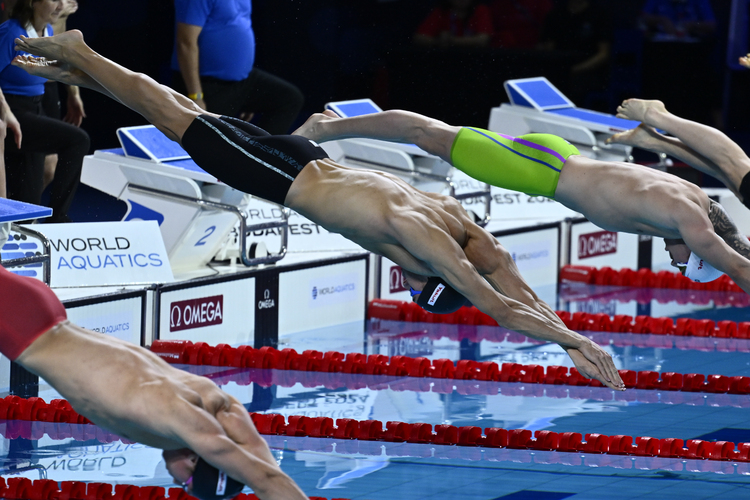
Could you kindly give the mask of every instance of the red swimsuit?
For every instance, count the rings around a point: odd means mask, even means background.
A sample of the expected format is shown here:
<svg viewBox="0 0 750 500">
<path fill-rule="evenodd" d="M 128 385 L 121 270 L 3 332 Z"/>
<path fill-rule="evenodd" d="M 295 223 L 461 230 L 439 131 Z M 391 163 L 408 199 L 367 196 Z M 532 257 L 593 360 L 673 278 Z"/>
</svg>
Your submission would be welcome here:
<svg viewBox="0 0 750 500">
<path fill-rule="evenodd" d="M 16 359 L 24 350 L 40 336 L 61 322 L 67 319 L 65 308 L 54 293 L 42 282 L 33 278 L 17 276 L 0 266 L 0 352 L 12 360 Z"/>
</svg>

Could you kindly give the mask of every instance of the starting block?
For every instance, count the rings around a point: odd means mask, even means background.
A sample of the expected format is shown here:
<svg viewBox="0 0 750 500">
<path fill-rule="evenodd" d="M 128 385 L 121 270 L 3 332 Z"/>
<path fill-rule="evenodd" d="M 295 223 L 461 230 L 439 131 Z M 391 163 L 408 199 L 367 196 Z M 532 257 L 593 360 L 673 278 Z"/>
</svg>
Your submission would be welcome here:
<svg viewBox="0 0 750 500">
<path fill-rule="evenodd" d="M 483 218 L 476 214 L 479 226 L 484 226 L 489 222 L 491 215 L 491 203 L 490 187 L 485 184 L 484 189 L 477 191 L 456 193 L 456 184 L 452 179 L 454 167 L 440 158 L 430 154 L 413 144 L 398 143 L 366 138 L 351 138 L 324 143 L 322 146 L 333 160 L 347 166 L 387 171 L 398 175 L 417 187 L 426 191 L 442 191 L 447 188 L 450 195 L 459 200 L 479 198 L 483 200 L 485 213 Z M 324 106 L 342 117 L 353 117 L 382 112 L 381 108 L 370 99 L 359 99 L 346 101 L 330 102 Z"/>
<path fill-rule="evenodd" d="M 6 268 L 12 268 L 24 267 L 24 269 L 14 270 L 16 274 L 41 278 L 45 283 L 50 284 L 50 244 L 45 235 L 40 232 L 15 224 L 15 222 L 33 219 L 45 218 L 52 215 L 52 209 L 31 204 L 0 198 L 0 265 Z M 42 275 L 40 276 L 34 268 L 42 266 Z M 29 236 L 39 242 L 28 241 Z"/>
<path fill-rule="evenodd" d="M 577 147 L 584 156 L 607 161 L 628 161 L 633 147 L 617 144 L 606 144 L 606 139 L 614 134 L 637 127 L 640 122 L 618 118 L 610 114 L 579 108 L 544 77 L 508 80 L 504 84 L 510 103 L 505 103 L 491 110 L 490 119 L 488 127 L 490 131 L 516 136 L 532 133 L 546 133 L 556 135 L 565 139 Z"/>
<path fill-rule="evenodd" d="M 120 128 L 117 132 L 122 148 L 97 151 L 84 159 L 81 181 L 127 203 L 128 209 L 123 220 L 154 220 L 158 222 L 172 268 L 175 273 L 192 271 L 201 268 L 218 254 L 229 255 L 227 248 L 235 239 L 239 247 L 239 258 L 245 266 L 274 263 L 286 255 L 289 210 L 280 206 L 281 220 L 251 226 L 247 225 L 243 209 L 253 198 L 226 185 L 200 168 L 180 145 L 172 141 L 152 125 Z M 256 245 L 248 245 L 247 238 L 251 232 L 277 227 L 282 235 L 279 252 L 255 257 Z M 232 237 L 233 230 L 237 237 Z"/>
</svg>

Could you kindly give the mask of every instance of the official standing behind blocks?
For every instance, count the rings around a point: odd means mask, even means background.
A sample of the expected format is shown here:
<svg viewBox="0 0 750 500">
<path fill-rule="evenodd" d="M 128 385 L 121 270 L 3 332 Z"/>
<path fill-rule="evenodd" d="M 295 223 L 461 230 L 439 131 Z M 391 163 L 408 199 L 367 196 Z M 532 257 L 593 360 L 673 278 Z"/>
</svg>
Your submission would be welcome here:
<svg viewBox="0 0 750 500">
<path fill-rule="evenodd" d="M 249 121 L 255 113 L 260 113 L 259 124 L 265 129 L 275 134 L 287 133 L 303 105 L 304 97 L 296 86 L 280 78 L 254 67 L 256 46 L 251 19 L 252 0 L 175 0 L 176 28 L 175 46 L 172 61 L 176 89 L 186 95 L 202 108 L 218 114 L 236 117 Z"/>
</svg>

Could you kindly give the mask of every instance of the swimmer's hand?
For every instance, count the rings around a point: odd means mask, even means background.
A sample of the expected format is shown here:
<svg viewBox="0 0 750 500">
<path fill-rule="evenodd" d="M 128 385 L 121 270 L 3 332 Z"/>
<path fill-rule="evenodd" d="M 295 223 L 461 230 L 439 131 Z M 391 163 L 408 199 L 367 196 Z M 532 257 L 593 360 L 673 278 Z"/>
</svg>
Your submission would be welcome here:
<svg viewBox="0 0 750 500">
<path fill-rule="evenodd" d="M 747 68 L 750 68 L 750 53 L 746 55 L 739 58 L 739 64 Z"/>
<path fill-rule="evenodd" d="M 624 391 L 625 387 L 610 355 L 594 342 L 590 341 L 579 349 L 562 346 L 575 364 L 577 369 L 583 377 L 595 379 L 606 386 L 619 391 Z"/>
</svg>

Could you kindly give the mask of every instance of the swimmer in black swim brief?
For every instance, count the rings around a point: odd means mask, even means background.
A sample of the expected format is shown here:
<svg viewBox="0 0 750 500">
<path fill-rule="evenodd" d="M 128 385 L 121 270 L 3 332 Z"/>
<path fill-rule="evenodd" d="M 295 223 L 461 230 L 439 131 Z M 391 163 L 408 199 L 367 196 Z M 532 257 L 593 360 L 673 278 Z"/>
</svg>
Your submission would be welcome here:
<svg viewBox="0 0 750 500">
<path fill-rule="evenodd" d="M 169 137 L 194 152 L 198 165 L 233 186 L 278 201 L 319 225 L 395 262 L 406 271 L 425 277 L 438 277 L 503 326 L 537 339 L 562 345 L 584 377 L 595 378 L 612 389 L 624 390 L 624 385 L 610 354 L 589 339 L 568 329 L 551 308 L 539 298 L 522 278 L 509 252 L 491 235 L 475 224 L 457 200 L 447 196 L 419 191 L 395 176 L 381 172 L 346 167 L 329 160 L 309 139 L 238 134 L 230 129 L 236 124 L 198 108 L 192 101 L 145 76 L 128 70 L 94 52 L 85 43 L 79 31 L 71 30 L 57 36 L 31 39 L 24 37 L 16 40 L 17 48 L 41 58 L 18 56 L 12 63 L 35 75 L 93 89 L 110 96 L 139 113 Z M 211 157 L 213 145 L 238 163 L 227 166 Z M 247 158 L 258 164 L 248 167 Z M 194 130 L 202 130 L 195 139 Z"/>
<path fill-rule="evenodd" d="M 325 151 L 315 143 L 302 137 L 285 135 L 273 136 L 262 129 L 242 120 L 225 116 L 217 117 L 207 114 L 203 114 L 195 118 L 182 137 L 182 145 L 197 164 L 226 184 L 251 195 L 282 205 L 291 186 L 300 171 L 310 162 L 328 157 Z"/>
</svg>

